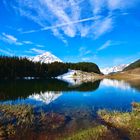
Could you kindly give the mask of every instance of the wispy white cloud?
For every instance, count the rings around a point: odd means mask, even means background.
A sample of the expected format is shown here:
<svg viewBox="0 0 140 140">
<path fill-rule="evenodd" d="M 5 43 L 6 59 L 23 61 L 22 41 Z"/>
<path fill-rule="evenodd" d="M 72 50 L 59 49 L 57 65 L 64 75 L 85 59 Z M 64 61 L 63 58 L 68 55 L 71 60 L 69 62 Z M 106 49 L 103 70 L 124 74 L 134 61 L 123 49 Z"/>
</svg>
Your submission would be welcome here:
<svg viewBox="0 0 140 140">
<path fill-rule="evenodd" d="M 107 0 L 108 8 L 111 10 L 122 9 L 126 9 L 131 7 L 139 3 L 140 3 L 140 1 L 138 0 L 126 0 L 128 1 L 120 0 Z"/>
<path fill-rule="evenodd" d="M 83 61 L 96 62 L 94 61 L 98 59 L 98 58 L 96 54 L 94 54 L 90 56 L 82 57 L 81 60 Z"/>
<path fill-rule="evenodd" d="M 115 46 L 127 43 L 122 41 L 116 41 L 108 40 L 96 50 L 98 51 L 96 52 L 106 49 L 111 46 Z"/>
<path fill-rule="evenodd" d="M 31 41 L 23 41 L 24 44 L 30 44 L 28 45 L 35 44 Z"/>
<path fill-rule="evenodd" d="M 42 54 L 46 52 L 45 50 L 34 48 L 30 49 L 30 51 L 31 53 Z"/>
<path fill-rule="evenodd" d="M 10 44 L 21 45 L 23 45 L 23 43 L 18 40 L 15 36 L 4 33 L 3 32 L 1 36 L 0 34 L 0 40 L 1 40 Z"/>
<path fill-rule="evenodd" d="M 93 14 L 96 15 L 100 14 L 102 10 L 103 7 L 105 7 L 106 1 L 107 0 L 90 0 L 90 4 L 91 4 L 93 8 L 92 7 L 93 11 Z"/>
<path fill-rule="evenodd" d="M 106 41 L 99 49 L 98 47 L 98 51 L 104 50 L 105 49 L 112 45 L 112 41 L 110 40 Z"/>
<path fill-rule="evenodd" d="M 23 45 L 31 45 L 36 47 L 43 48 L 44 46 L 45 45 L 38 44 L 28 40 L 22 41 L 20 40 L 16 37 L 12 35 L 4 33 L 3 32 L 0 36 L 0 40 L 1 40 L 9 44 L 13 44 L 18 46 Z"/>
<path fill-rule="evenodd" d="M 45 31 L 49 30 L 53 32 L 54 36 L 56 36 L 61 39 L 64 43 L 67 43 L 65 36 L 72 37 L 79 35 L 82 37 L 87 37 L 92 35 L 96 38 L 97 38 L 106 33 L 111 31 L 114 27 L 115 21 L 116 23 L 115 16 L 116 16 L 114 11 L 119 10 L 124 12 L 124 9 L 130 8 L 132 5 L 136 4 L 138 0 L 125 1 L 123 0 L 83 0 L 79 1 L 75 0 L 43 0 L 30 1 L 26 0 L 18 1 L 20 0 L 15 0 L 17 4 L 11 4 L 15 11 L 20 13 L 21 16 L 24 16 L 36 23 L 41 27 L 38 30 L 34 29 L 27 31 L 21 32 L 26 33 L 31 33 L 39 31 Z M 85 5 L 88 3 L 88 7 L 86 7 L 87 10 L 86 12 L 84 6 Z M 104 15 L 104 10 L 109 11 L 105 14 Z M 87 12 L 88 10 L 88 14 L 82 15 Z"/>
<path fill-rule="evenodd" d="M 67 46 L 68 44 L 68 42 L 67 41 L 61 33 L 55 28 L 53 30 L 52 28 L 53 35 L 57 37 L 63 41 Z"/>
<path fill-rule="evenodd" d="M 11 51 L 2 49 L 0 47 L 0 53 L 4 53 L 2 54 L 12 56 L 13 54 Z"/>
<path fill-rule="evenodd" d="M 106 17 L 103 19 L 99 20 L 95 22 L 94 27 L 94 32 L 95 38 L 97 38 L 106 33 L 111 31 L 113 27 L 113 21 L 112 17 Z"/>
<path fill-rule="evenodd" d="M 46 47 L 44 45 L 36 44 L 37 47 L 41 48 Z"/>
<path fill-rule="evenodd" d="M 91 60 L 91 57 L 84 57 L 83 56 L 82 61 L 86 61 L 86 62 Z"/>
<path fill-rule="evenodd" d="M 71 26 L 75 24 L 76 27 L 76 24 L 81 23 L 88 21 L 96 21 L 97 19 L 97 17 L 89 17 L 91 18 L 87 18 L 74 21 L 70 21 L 65 23 L 58 24 L 53 26 L 45 26 L 45 27 L 38 30 L 33 30 L 21 32 L 24 33 L 30 33 L 42 31 L 49 30 L 51 30 L 59 28 L 64 28 L 71 25 Z"/>
<path fill-rule="evenodd" d="M 7 39 L 12 42 L 17 42 L 17 38 L 14 37 L 14 36 L 3 33 L 3 36 Z"/>
<path fill-rule="evenodd" d="M 91 62 L 96 60 L 97 58 L 97 57 L 96 53 L 91 51 L 92 50 L 86 49 L 88 48 L 83 46 L 79 48 L 79 54 L 77 56 L 78 60 L 81 61 L 90 61 Z"/>
<path fill-rule="evenodd" d="M 79 48 L 79 57 L 81 57 L 89 55 L 92 53 L 90 50 L 85 47 L 83 47 L 83 46 Z"/>
</svg>

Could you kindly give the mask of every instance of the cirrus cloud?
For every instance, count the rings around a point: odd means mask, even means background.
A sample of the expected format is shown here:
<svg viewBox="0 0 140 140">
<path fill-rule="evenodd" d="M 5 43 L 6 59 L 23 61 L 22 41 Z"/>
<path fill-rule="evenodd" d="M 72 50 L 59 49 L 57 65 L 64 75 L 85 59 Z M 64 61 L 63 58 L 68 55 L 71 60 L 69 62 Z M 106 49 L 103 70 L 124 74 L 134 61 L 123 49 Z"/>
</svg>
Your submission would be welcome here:
<svg viewBox="0 0 140 140">
<path fill-rule="evenodd" d="M 16 12 L 34 22 L 39 25 L 39 30 L 33 29 L 26 31 L 22 32 L 25 33 L 31 33 L 50 30 L 54 35 L 55 36 L 61 39 L 64 43 L 68 43 L 67 42 L 64 37 L 70 37 L 72 38 L 78 35 L 82 37 L 87 37 L 92 35 L 95 39 L 96 39 L 108 32 L 110 32 L 114 27 L 116 14 L 116 10 L 120 10 L 120 12 L 137 4 L 139 2 L 136 0 L 127 1 L 119 0 L 80 0 L 82 1 L 74 0 L 38 0 L 32 1 L 26 0 L 18 1 L 20 0 L 15 0 L 9 4 L 8 2 L 7 2 Z M 6 3 L 7 0 L 2 0 Z M 105 14 L 105 11 L 109 11 L 107 12 Z"/>
<path fill-rule="evenodd" d="M 15 36 L 8 34 L 4 33 L 3 32 L 1 36 L 0 34 L 0 40 L 1 40 L 5 42 L 11 44 L 19 45 L 23 45 L 23 43 L 18 40 Z"/>
</svg>

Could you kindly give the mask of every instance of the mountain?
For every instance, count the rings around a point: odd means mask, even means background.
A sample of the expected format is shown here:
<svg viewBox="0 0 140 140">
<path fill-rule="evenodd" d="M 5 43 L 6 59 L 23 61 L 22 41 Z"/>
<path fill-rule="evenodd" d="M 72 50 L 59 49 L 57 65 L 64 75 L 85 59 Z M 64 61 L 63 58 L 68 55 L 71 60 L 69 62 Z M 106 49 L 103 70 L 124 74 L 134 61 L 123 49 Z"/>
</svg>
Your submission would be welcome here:
<svg viewBox="0 0 140 140">
<path fill-rule="evenodd" d="M 49 52 L 46 52 L 40 55 L 35 56 L 35 57 L 30 58 L 28 59 L 34 62 L 48 63 L 58 62 L 62 62 L 62 60 L 57 57 Z"/>
<path fill-rule="evenodd" d="M 130 70 L 138 68 L 140 68 L 140 59 L 132 63 L 128 66 L 125 68 L 124 67 L 124 71 Z"/>
<path fill-rule="evenodd" d="M 140 86 L 139 82 L 140 84 L 140 59 L 130 64 L 126 67 L 121 72 L 110 75 L 109 74 L 107 78 L 122 80 L 126 81 L 130 83 L 131 83 L 131 85 L 138 88 L 139 89 L 138 87 Z"/>
<path fill-rule="evenodd" d="M 108 74 L 117 72 L 121 71 L 125 68 L 128 67 L 129 64 L 122 64 L 117 66 L 111 67 L 109 67 L 101 69 L 101 72 L 104 74 Z"/>
</svg>

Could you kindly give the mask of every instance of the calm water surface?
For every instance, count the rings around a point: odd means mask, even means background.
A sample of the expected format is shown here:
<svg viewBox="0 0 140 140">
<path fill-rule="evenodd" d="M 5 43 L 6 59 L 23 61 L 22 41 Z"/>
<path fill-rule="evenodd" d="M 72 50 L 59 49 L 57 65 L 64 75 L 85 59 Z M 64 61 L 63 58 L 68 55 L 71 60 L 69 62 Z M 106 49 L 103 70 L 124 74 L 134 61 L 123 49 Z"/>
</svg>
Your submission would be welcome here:
<svg viewBox="0 0 140 140">
<path fill-rule="evenodd" d="M 45 81 L 41 80 L 33 80 L 9 81 L 0 81 L 0 104 L 29 104 L 34 106 L 36 112 L 42 110 L 46 112 L 51 112 L 59 114 L 66 116 L 69 119 L 63 129 L 51 132 L 51 136 L 56 135 L 62 131 L 68 133 L 71 131 L 76 131 L 80 129 L 83 129 L 91 127 L 95 125 L 97 112 L 100 109 L 115 110 L 124 112 L 131 111 L 131 102 L 140 102 L 140 91 L 129 84 L 122 81 L 104 79 L 104 80 L 100 81 L 84 83 L 68 83 L 63 81 L 55 80 L 49 80 Z"/>
</svg>

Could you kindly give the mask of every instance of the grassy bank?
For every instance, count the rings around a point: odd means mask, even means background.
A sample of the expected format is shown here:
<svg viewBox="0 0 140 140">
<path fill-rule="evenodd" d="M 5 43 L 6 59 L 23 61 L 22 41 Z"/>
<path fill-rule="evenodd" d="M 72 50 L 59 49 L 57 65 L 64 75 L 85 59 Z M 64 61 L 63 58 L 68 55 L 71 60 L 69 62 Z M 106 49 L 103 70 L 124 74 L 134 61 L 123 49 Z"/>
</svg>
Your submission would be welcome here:
<svg viewBox="0 0 140 140">
<path fill-rule="evenodd" d="M 25 133 L 32 132 L 36 132 L 40 131 L 40 132 L 57 130 L 59 128 L 63 127 L 66 121 L 66 120 L 65 116 L 59 114 L 53 113 L 45 113 L 41 110 L 36 114 L 34 111 L 34 107 L 29 105 L 0 105 L 0 140 L 5 139 L 15 139 L 18 137 L 23 138 L 21 137 L 27 134 Z"/>
<path fill-rule="evenodd" d="M 129 70 L 120 72 L 113 74 L 107 75 L 106 78 L 120 80 L 124 80 L 128 82 L 132 82 L 135 81 L 140 80 L 140 68 L 136 68 L 136 69 Z"/>
<path fill-rule="evenodd" d="M 100 138 L 103 138 L 108 131 L 106 127 L 102 125 L 100 126 L 98 126 L 94 128 L 92 128 L 78 132 L 79 133 L 73 134 L 74 135 L 67 137 L 69 138 L 65 138 L 62 140 L 90 140 L 95 139 L 96 140 Z"/>
<path fill-rule="evenodd" d="M 101 119 L 109 125 L 107 126 L 109 126 L 118 130 L 120 134 L 125 136 L 126 138 L 127 136 L 127 139 L 135 140 L 139 140 L 140 138 L 140 134 L 139 136 L 140 132 L 140 104 L 138 103 L 132 103 L 132 112 L 126 113 L 119 112 L 113 111 L 115 112 L 109 112 L 105 110 L 100 110 L 98 113 Z"/>
<path fill-rule="evenodd" d="M 35 115 L 34 109 L 32 106 L 26 105 L 0 105 L 0 139 L 9 139 L 13 138 L 14 140 L 17 136 L 21 136 L 24 135 L 29 132 L 33 132 L 32 134 L 38 133 L 39 136 L 42 132 L 45 132 L 44 137 L 48 137 L 51 135 L 55 135 L 55 134 L 59 128 L 64 128 L 65 124 L 67 121 L 66 117 L 60 114 L 52 113 L 45 113 L 41 111 L 36 114 Z M 68 140 L 110 140 L 119 140 L 123 139 L 134 140 L 139 140 L 140 138 L 140 103 L 132 103 L 132 111 L 130 112 L 120 112 L 114 111 L 110 112 L 106 110 L 102 110 L 98 111 L 98 118 L 95 126 L 87 129 L 79 130 L 75 132 L 70 133 L 66 133 L 58 138 L 58 136 L 57 136 L 53 139 Z M 51 133 L 48 135 L 49 131 Z"/>
<path fill-rule="evenodd" d="M 23 130 L 22 132 L 27 128 L 31 127 L 33 123 L 34 120 L 33 109 L 31 106 L 25 105 L 0 105 L 0 139 L 4 139 L 7 138 L 7 139 L 11 136 L 17 135 L 16 134 L 20 131 L 18 130 Z"/>
</svg>

